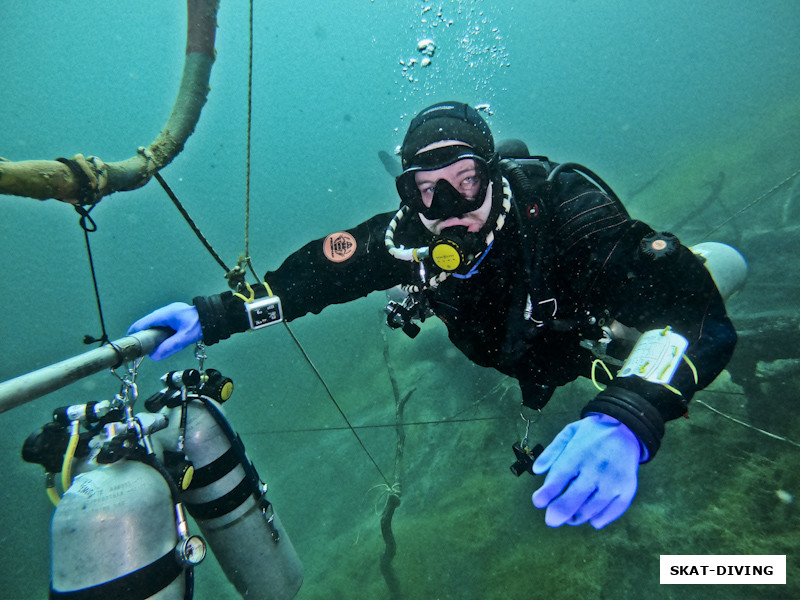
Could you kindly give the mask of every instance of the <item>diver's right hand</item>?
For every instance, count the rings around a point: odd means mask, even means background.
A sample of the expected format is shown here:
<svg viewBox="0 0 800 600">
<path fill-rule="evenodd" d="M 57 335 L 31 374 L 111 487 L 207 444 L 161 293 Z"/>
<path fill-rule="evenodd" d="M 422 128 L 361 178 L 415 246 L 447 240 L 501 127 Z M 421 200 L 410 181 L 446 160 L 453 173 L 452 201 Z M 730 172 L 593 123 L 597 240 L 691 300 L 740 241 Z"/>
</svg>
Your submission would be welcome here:
<svg viewBox="0 0 800 600">
<path fill-rule="evenodd" d="M 194 306 L 179 302 L 175 302 L 159 309 L 138 320 L 130 326 L 127 333 L 130 334 L 150 328 L 159 326 L 171 328 L 175 333 L 169 337 L 155 348 L 149 355 L 152 359 L 157 361 L 166 358 L 188 346 L 202 340 L 202 332 L 197 310 Z"/>
</svg>

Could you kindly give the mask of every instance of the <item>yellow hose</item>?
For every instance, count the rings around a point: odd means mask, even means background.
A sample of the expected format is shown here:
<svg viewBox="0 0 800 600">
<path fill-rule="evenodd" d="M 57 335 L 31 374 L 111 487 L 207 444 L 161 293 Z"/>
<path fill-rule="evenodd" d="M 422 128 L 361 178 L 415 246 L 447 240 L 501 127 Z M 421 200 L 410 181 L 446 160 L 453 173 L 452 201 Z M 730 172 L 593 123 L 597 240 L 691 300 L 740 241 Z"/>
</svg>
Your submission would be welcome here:
<svg viewBox="0 0 800 600">
<path fill-rule="evenodd" d="M 60 497 L 55 487 L 55 474 L 46 471 L 46 492 L 53 505 L 56 506 L 60 503 Z"/>
<path fill-rule="evenodd" d="M 71 469 L 73 460 L 79 439 L 79 421 L 72 421 L 70 427 L 70 436 L 67 448 L 64 457 L 62 465 L 62 486 L 64 493 L 71 486 L 72 478 Z"/>
</svg>

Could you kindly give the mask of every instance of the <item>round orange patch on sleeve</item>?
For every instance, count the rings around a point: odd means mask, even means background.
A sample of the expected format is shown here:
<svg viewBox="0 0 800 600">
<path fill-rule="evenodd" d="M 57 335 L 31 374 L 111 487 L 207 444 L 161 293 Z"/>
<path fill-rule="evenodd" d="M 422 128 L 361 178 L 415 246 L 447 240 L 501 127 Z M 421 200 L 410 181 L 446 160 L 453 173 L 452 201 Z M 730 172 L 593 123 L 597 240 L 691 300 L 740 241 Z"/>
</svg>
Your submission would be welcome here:
<svg viewBox="0 0 800 600">
<path fill-rule="evenodd" d="M 323 252 L 327 259 L 333 262 L 338 263 L 342 262 L 350 258 L 356 252 L 357 244 L 355 239 L 349 232 L 337 232 L 331 234 L 326 237 L 323 243 Z"/>
</svg>

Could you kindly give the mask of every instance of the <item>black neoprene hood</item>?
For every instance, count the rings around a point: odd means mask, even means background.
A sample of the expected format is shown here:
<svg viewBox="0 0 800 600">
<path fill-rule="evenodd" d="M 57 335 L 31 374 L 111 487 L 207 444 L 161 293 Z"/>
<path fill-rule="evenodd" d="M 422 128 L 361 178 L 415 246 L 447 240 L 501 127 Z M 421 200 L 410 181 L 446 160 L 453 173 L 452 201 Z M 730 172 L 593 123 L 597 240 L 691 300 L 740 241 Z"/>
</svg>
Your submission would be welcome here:
<svg viewBox="0 0 800 600">
<path fill-rule="evenodd" d="M 417 166 L 426 169 L 435 168 L 440 165 L 425 165 L 427 152 L 418 156 L 419 150 L 435 142 L 450 140 L 463 142 L 472 148 L 474 152 L 490 164 L 494 155 L 494 141 L 489 127 L 475 108 L 461 102 L 449 101 L 435 104 L 423 110 L 412 120 L 401 147 L 402 166 L 404 170 Z"/>
</svg>

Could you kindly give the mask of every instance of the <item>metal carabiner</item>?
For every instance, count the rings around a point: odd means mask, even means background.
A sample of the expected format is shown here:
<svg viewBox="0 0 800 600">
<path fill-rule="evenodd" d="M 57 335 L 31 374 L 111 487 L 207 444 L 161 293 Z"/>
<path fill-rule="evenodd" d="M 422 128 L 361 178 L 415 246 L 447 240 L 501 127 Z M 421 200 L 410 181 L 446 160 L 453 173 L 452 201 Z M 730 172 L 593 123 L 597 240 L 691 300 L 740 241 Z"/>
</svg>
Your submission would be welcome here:
<svg viewBox="0 0 800 600">
<path fill-rule="evenodd" d="M 536 409 L 535 412 L 534 418 L 530 419 L 525 416 L 522 410 L 528 407 L 522 406 L 519 414 L 521 419 L 526 423 L 525 429 L 525 433 L 521 441 L 521 446 L 524 448 L 528 446 L 529 437 L 531 424 L 537 422 L 541 416 L 541 409 Z"/>
</svg>

